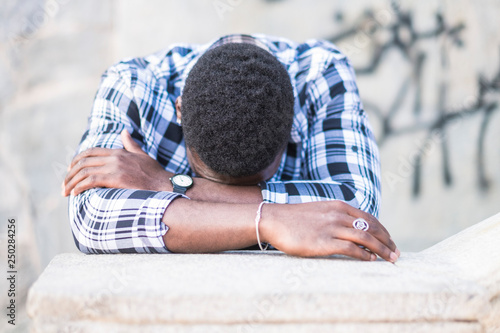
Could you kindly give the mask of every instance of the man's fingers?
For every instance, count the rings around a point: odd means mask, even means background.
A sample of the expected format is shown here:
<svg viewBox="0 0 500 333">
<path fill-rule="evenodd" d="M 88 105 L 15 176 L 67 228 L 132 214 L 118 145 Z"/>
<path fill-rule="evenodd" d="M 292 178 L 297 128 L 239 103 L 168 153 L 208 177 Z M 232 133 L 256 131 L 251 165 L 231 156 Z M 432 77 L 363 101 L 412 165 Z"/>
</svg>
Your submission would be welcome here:
<svg viewBox="0 0 500 333">
<path fill-rule="evenodd" d="M 364 219 L 369 225 L 369 228 L 367 232 L 371 233 L 372 235 L 376 237 L 382 242 L 388 246 L 392 251 L 396 251 L 397 247 L 386 228 L 374 216 L 370 214 L 350 206 L 346 210 L 350 217 L 352 217 L 352 220 L 346 220 L 345 226 L 349 228 L 353 228 L 352 224 L 355 219 L 360 218 Z"/>
<path fill-rule="evenodd" d="M 366 214 L 363 218 L 369 225 L 368 230 L 364 231 L 370 234 L 376 238 L 385 245 L 390 248 L 391 251 L 396 251 L 397 247 L 384 227 L 374 218 L 370 219 Z M 353 223 L 356 218 L 352 217 L 352 219 L 347 227 L 354 230 Z"/>
<path fill-rule="evenodd" d="M 388 261 L 393 262 L 397 261 L 398 255 L 390 248 L 385 244 L 368 232 L 351 228 L 342 228 L 337 234 L 336 236 L 343 240 L 349 241 L 353 243 L 361 245 L 365 247 L 374 253 L 378 254 L 382 258 Z"/>
<path fill-rule="evenodd" d="M 82 169 L 73 176 L 69 182 L 64 185 L 63 191 L 62 195 L 66 196 L 70 194 L 77 195 L 87 189 L 94 187 L 105 187 L 103 180 L 107 179 L 102 176 L 102 167 L 98 166 L 99 167 L 87 167 Z M 88 185 L 93 185 L 90 187 L 85 187 Z"/>
<path fill-rule="evenodd" d="M 352 242 L 350 241 L 339 239 L 332 240 L 332 244 L 334 247 L 334 254 L 340 254 L 366 261 L 372 261 L 376 260 L 376 255 L 365 250 L 361 248 Z"/>
<path fill-rule="evenodd" d="M 63 183 L 63 185 L 64 185 L 68 184 L 77 173 L 86 168 L 100 166 L 104 165 L 108 156 L 97 156 L 95 157 L 88 157 L 79 159 L 79 161 L 71 168 L 67 174 Z"/>
<path fill-rule="evenodd" d="M 76 156 L 75 156 L 70 165 L 68 168 L 68 171 L 72 169 L 81 159 L 92 157 L 104 156 L 108 156 L 112 154 L 114 150 L 115 149 L 103 148 L 96 147 L 85 150 Z"/>
<path fill-rule="evenodd" d="M 359 215 L 355 218 L 359 217 L 363 218 L 364 219 L 370 223 L 372 225 L 376 226 L 376 228 L 381 229 L 382 232 L 386 234 L 389 238 L 391 237 L 390 234 L 383 224 L 377 219 L 372 215 L 363 211 L 359 211 L 360 216 Z"/>
<path fill-rule="evenodd" d="M 126 150 L 130 152 L 137 153 L 146 154 L 141 148 L 132 138 L 130 134 L 127 130 L 123 130 L 121 133 L 121 137 L 124 148 Z"/>
<path fill-rule="evenodd" d="M 348 204 L 346 209 L 347 213 L 356 219 L 357 218 L 362 218 L 364 219 L 371 224 L 375 224 L 379 226 L 389 237 L 390 235 L 386 228 L 379 222 L 377 218 L 376 218 L 372 215 L 361 210 L 355 208 L 349 205 Z"/>
<path fill-rule="evenodd" d="M 74 187 L 70 193 L 70 194 L 74 196 L 78 195 L 86 190 L 98 187 L 108 187 L 106 186 L 105 185 L 106 177 L 100 174 L 93 174 L 89 176 L 78 182 Z"/>
<path fill-rule="evenodd" d="M 367 261 L 372 261 L 376 260 L 377 256 L 376 255 L 361 248 L 353 242 L 347 240 L 335 238 L 327 238 L 325 237 L 319 241 L 315 242 L 314 246 L 309 247 L 305 252 L 300 253 L 292 254 L 305 257 L 314 257 L 323 256 L 338 255 L 338 254 L 347 256 L 355 258 L 360 260 Z"/>
</svg>

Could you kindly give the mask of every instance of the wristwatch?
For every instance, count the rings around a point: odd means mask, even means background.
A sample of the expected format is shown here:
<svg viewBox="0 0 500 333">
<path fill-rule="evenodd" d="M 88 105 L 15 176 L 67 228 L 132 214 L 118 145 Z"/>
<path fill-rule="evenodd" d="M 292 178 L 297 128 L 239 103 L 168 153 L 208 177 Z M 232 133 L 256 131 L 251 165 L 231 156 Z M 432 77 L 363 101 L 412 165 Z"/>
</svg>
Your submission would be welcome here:
<svg viewBox="0 0 500 333">
<path fill-rule="evenodd" d="M 193 180 L 190 176 L 182 174 L 176 174 L 170 178 L 170 180 L 173 186 L 173 192 L 179 193 L 181 194 L 185 194 L 187 190 L 193 186 Z"/>
</svg>

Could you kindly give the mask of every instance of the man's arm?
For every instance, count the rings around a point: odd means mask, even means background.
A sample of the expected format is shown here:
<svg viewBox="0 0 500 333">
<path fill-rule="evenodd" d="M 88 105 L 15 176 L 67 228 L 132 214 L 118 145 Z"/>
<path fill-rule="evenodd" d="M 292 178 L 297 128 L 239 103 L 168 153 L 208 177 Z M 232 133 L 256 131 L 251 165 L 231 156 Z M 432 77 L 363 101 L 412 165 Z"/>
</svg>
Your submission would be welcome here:
<svg viewBox="0 0 500 333">
<path fill-rule="evenodd" d="M 159 235 L 163 233 L 163 241 L 172 252 L 212 252 L 244 248 L 256 243 L 256 232 L 253 218 L 256 213 L 256 204 L 251 201 L 260 202 L 260 190 L 255 186 L 228 186 L 200 179 L 208 185 L 198 184 L 210 194 L 207 199 L 217 198 L 224 201 L 230 192 L 235 196 L 234 203 L 179 199 L 172 202 L 167 210 L 166 205 L 175 198 L 175 194 L 170 192 L 139 191 L 110 189 L 106 191 L 124 191 L 118 195 L 99 195 L 91 200 L 82 199 L 77 209 L 70 210 L 76 218 L 73 225 L 79 228 L 75 238 L 80 249 L 85 252 L 101 253 L 104 244 L 107 251 L 121 252 L 140 251 L 161 252 L 167 248 L 159 247 Z M 374 260 L 373 255 L 359 248 L 356 244 L 360 244 L 387 260 L 395 261 L 395 256 L 392 252 L 397 250 L 384 227 L 372 216 L 339 201 L 296 205 L 265 205 L 265 212 L 261 224 L 261 239 L 290 254 L 301 256 L 322 256 L 334 254 L 343 254 L 366 260 Z M 81 154 L 74 159 L 67 179 L 69 184 L 76 184 L 75 191 L 86 191 L 81 186 L 91 186 L 87 191 L 77 195 L 80 199 L 95 190 L 92 184 L 86 180 L 93 176 L 81 171 L 102 168 L 108 173 L 92 174 L 100 187 L 126 186 L 136 188 L 156 187 L 170 191 L 166 182 L 154 183 L 155 177 L 164 178 L 169 174 L 156 166 L 157 162 L 144 153 L 125 131 L 121 134 L 125 150 L 95 148 Z M 88 216 L 81 211 L 90 211 L 97 212 L 103 211 L 108 216 L 120 215 L 124 220 L 114 223 L 108 222 L 93 235 L 86 235 L 86 226 L 95 225 L 92 221 L 102 216 Z M 126 219 L 121 205 L 128 205 L 131 214 L 150 216 L 150 228 L 137 226 L 133 221 L 138 218 Z M 352 221 L 359 216 L 365 219 L 371 224 L 369 233 L 352 229 Z M 154 227 L 162 209 L 166 212 L 162 217 L 163 225 L 159 228 Z M 106 209 L 81 209 L 93 203 Z M 113 161 L 103 166 L 98 166 L 104 159 Z M 114 205 L 120 208 L 116 213 L 111 212 Z M 126 231 L 136 228 L 133 236 Z M 243 198 L 247 201 L 242 203 L 235 202 Z M 115 243 L 121 233 L 120 244 Z M 107 237 L 102 237 L 104 228 Z M 155 241 L 156 247 L 149 245 Z M 79 169 L 78 165 L 88 166 Z M 107 244 L 106 239 L 112 244 Z"/>
<path fill-rule="evenodd" d="M 334 56 L 332 61 L 325 64 L 325 69 L 316 74 L 316 78 L 305 83 L 303 88 L 307 93 L 302 101 L 301 109 L 306 110 L 309 123 L 306 129 L 302 130 L 302 134 L 307 137 L 307 145 L 303 146 L 304 156 L 300 180 L 267 182 L 263 189 L 263 196 L 266 201 L 278 203 L 301 203 L 335 199 L 344 201 L 354 207 L 378 217 L 380 202 L 380 165 L 378 149 L 369 123 L 363 109 L 355 79 L 354 71 L 346 58 Z"/>
<path fill-rule="evenodd" d="M 87 253 L 128 252 L 169 252 L 160 240 L 160 236 L 172 252 L 213 252 L 243 248 L 256 243 L 256 232 L 253 219 L 256 213 L 256 204 L 251 204 L 254 194 L 260 194 L 257 187 L 234 187 L 234 193 L 247 200 L 246 204 L 179 199 L 171 201 L 180 195 L 170 192 L 139 190 L 91 188 L 72 197 L 70 211 L 75 239 L 80 250 Z M 374 255 L 359 248 L 357 244 L 362 245 L 387 260 L 395 262 L 399 254 L 387 231 L 376 218 L 341 201 L 330 201 L 296 205 L 267 204 L 261 224 L 262 240 L 289 254 L 300 256 L 324 256 L 334 254 L 342 254 L 365 260 L 375 260 Z M 95 148 L 73 160 L 68 183 L 92 185 L 88 178 L 100 181 L 99 186 L 112 187 L 114 181 L 131 187 L 154 186 L 152 182 L 144 181 L 155 179 L 146 171 L 143 176 L 135 177 L 145 170 L 159 172 L 158 178 L 167 176 L 159 169 L 154 167 L 156 162 L 148 156 L 135 144 L 127 133 L 122 133 L 125 150 Z M 354 230 L 351 222 L 360 216 L 370 223 L 369 231 Z M 218 189 L 222 194 L 221 199 L 230 192 L 219 187 L 223 184 L 213 183 L 212 189 Z M 95 173 L 91 171 L 102 167 L 109 174 Z M 104 158 L 115 162 L 97 166 Z M 73 170 L 80 164 L 85 166 L 77 172 Z M 245 190 L 253 194 L 246 196 L 240 192 Z M 127 158 L 116 158 L 123 154 L 128 154 Z"/>
<path fill-rule="evenodd" d="M 295 205 L 268 204 L 263 206 L 259 230 L 261 241 L 273 244 L 278 249 L 288 254 L 305 257 L 323 256 L 341 254 L 364 260 L 375 260 L 377 254 L 387 261 L 395 262 L 399 256 L 399 252 L 385 229 L 373 216 L 356 209 L 341 201 L 326 201 Z M 164 237 L 165 242 L 173 252 L 191 253 L 212 252 L 243 248 L 256 243 L 256 232 L 254 220 L 258 204 L 233 204 L 198 202 L 192 200 L 176 199 L 165 213 L 164 219 L 169 225 L 169 230 Z M 352 221 L 358 217 L 364 218 L 370 226 L 367 232 L 352 228 Z M 358 244 L 365 246 L 372 253 L 360 248 Z"/>
<path fill-rule="evenodd" d="M 98 187 L 115 188 L 138 189 L 153 191 L 173 191 L 172 185 L 169 179 L 174 173 L 166 171 L 158 162 L 145 153 L 125 129 L 120 136 L 124 149 L 91 148 L 80 153 L 72 160 L 65 178 L 62 192 L 62 196 L 77 195 L 87 190 Z M 187 191 L 186 195 L 193 200 L 226 203 L 260 203 L 262 199 L 261 189 L 256 185 L 252 186 L 239 186 L 222 184 L 201 178 L 194 178 L 194 186 Z"/>
<path fill-rule="evenodd" d="M 331 114 L 328 118 L 315 122 L 305 154 L 307 159 L 302 172 L 305 180 L 279 181 L 266 182 L 263 187 L 263 196 L 266 201 L 277 203 L 302 203 L 336 199 L 344 201 L 357 208 L 377 216 L 379 211 L 380 203 L 380 171 L 378 150 L 372 133 L 363 110 L 358 108 Z M 319 112 L 325 112 L 324 108 Z"/>
</svg>

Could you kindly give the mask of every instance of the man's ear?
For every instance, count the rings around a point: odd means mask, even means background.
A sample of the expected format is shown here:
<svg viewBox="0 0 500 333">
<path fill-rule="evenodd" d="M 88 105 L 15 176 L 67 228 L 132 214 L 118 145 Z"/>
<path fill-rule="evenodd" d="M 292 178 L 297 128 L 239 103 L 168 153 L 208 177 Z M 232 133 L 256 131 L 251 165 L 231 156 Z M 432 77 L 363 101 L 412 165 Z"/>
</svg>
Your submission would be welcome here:
<svg viewBox="0 0 500 333">
<path fill-rule="evenodd" d="M 182 99 L 180 95 L 176 100 L 175 102 L 176 112 L 177 122 L 180 126 L 181 124 L 181 119 L 182 117 L 181 113 L 182 103 Z"/>
</svg>

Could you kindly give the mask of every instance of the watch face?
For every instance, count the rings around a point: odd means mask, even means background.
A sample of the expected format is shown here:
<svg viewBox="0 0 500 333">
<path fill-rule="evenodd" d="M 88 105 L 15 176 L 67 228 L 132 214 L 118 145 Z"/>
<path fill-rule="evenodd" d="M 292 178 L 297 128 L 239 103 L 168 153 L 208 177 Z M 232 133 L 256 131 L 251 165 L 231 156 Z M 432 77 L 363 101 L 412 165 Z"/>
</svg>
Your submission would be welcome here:
<svg viewBox="0 0 500 333">
<path fill-rule="evenodd" d="M 171 179 L 176 183 L 176 185 L 183 187 L 188 187 L 192 185 L 193 181 L 191 177 L 184 175 L 177 175 Z"/>
</svg>

